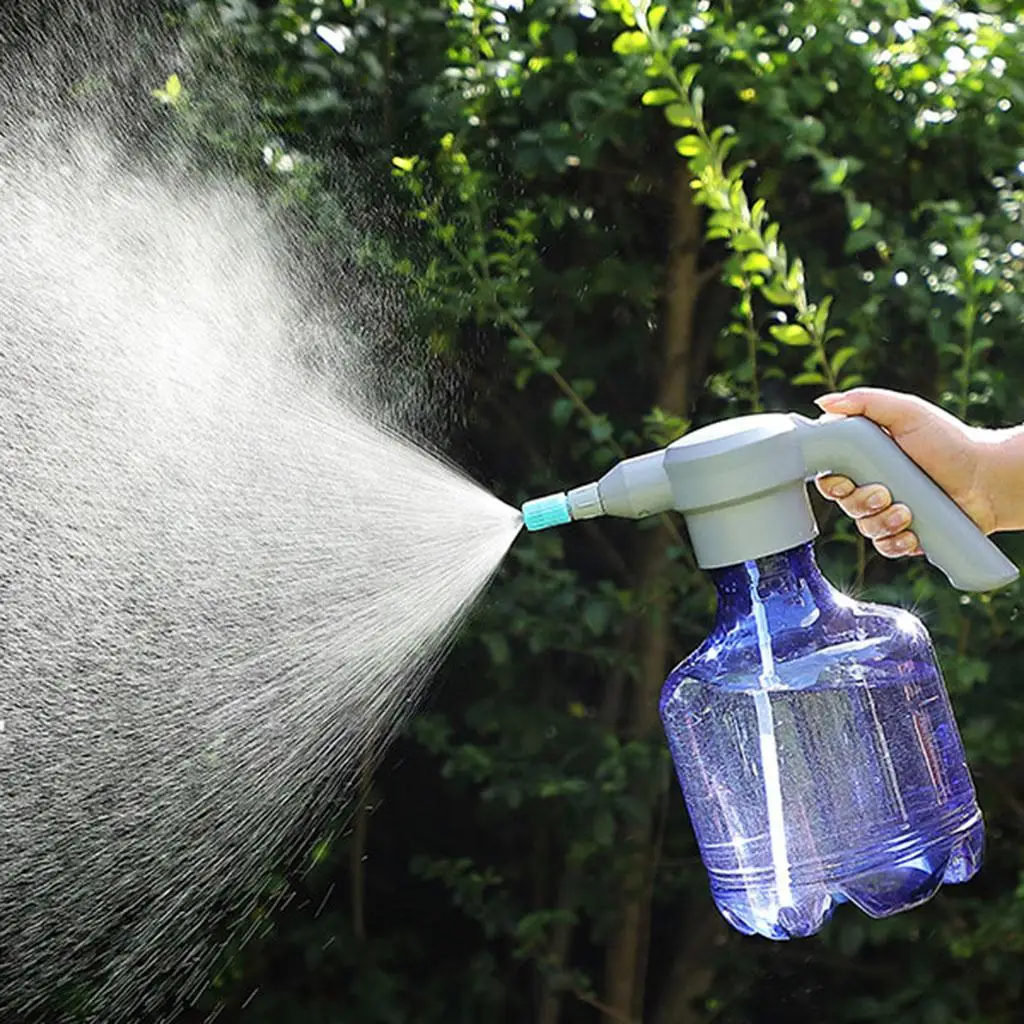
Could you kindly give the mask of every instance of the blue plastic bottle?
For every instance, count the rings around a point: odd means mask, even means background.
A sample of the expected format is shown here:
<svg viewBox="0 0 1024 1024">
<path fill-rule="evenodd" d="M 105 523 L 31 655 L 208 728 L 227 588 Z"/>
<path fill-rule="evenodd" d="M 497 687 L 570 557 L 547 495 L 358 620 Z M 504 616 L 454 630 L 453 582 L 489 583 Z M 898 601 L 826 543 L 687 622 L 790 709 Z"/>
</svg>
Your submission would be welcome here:
<svg viewBox="0 0 1024 1024">
<path fill-rule="evenodd" d="M 897 913 L 927 901 L 943 883 L 969 880 L 980 868 L 985 832 L 960 738 L 929 637 L 918 619 L 904 610 L 852 601 L 834 589 L 819 571 L 810 544 L 712 573 L 720 602 L 713 631 L 701 647 L 671 673 L 662 692 L 661 716 L 716 903 L 727 920 L 741 931 L 778 939 L 812 935 L 829 919 L 835 906 L 848 900 L 875 918 Z"/>
<path fill-rule="evenodd" d="M 811 544 L 818 531 L 805 484 L 818 473 L 840 472 L 861 484 L 882 482 L 913 511 L 914 527 L 926 557 L 961 591 L 988 591 L 1016 581 L 1019 571 L 944 492 L 903 453 L 888 434 L 861 417 L 808 419 L 792 414 L 761 414 L 718 423 L 692 432 L 664 449 L 622 461 L 596 482 L 526 503 L 522 513 L 528 530 L 604 515 L 636 519 L 670 510 L 683 514 L 698 564 L 712 575 L 719 595 L 714 631 L 697 651 L 671 673 L 659 709 L 717 906 L 737 929 L 779 940 L 818 932 L 838 903 L 850 901 L 875 918 L 911 908 L 929 899 L 943 882 L 964 882 L 979 870 L 985 833 L 959 735 L 929 637 L 919 620 L 902 609 L 855 602 L 834 589 L 818 570 Z"/>
</svg>

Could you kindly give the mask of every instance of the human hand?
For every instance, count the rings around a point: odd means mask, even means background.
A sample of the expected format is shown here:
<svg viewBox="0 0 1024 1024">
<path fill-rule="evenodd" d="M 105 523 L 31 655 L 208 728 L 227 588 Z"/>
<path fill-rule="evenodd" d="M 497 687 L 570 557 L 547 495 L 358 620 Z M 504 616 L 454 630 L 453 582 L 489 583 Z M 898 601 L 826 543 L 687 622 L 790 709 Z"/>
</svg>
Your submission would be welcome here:
<svg viewBox="0 0 1024 1024">
<path fill-rule="evenodd" d="M 999 528 L 996 503 L 991 483 L 991 454 L 997 432 L 968 426 L 949 413 L 915 396 L 874 388 L 857 388 L 852 391 L 820 397 L 816 403 L 827 413 L 865 416 L 886 430 L 906 454 L 940 486 L 987 535 Z M 846 514 L 855 520 L 858 529 L 883 556 L 892 558 L 922 554 L 916 534 L 912 530 L 912 512 L 906 505 L 895 503 L 889 490 L 881 484 L 856 485 L 846 477 L 833 475 L 819 478 L 816 483 L 824 497 L 836 501 Z"/>
</svg>

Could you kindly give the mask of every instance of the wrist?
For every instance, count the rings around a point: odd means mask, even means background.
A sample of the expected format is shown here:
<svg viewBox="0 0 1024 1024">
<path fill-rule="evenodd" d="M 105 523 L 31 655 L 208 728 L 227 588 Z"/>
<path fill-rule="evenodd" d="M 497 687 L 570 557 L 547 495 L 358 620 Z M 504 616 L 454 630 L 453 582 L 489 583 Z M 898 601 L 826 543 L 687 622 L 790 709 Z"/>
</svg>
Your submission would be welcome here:
<svg viewBox="0 0 1024 1024">
<path fill-rule="evenodd" d="M 983 455 L 982 485 L 991 504 L 996 524 L 993 532 L 1024 531 L 1024 426 L 1006 429 L 990 431 L 989 442 Z"/>
</svg>

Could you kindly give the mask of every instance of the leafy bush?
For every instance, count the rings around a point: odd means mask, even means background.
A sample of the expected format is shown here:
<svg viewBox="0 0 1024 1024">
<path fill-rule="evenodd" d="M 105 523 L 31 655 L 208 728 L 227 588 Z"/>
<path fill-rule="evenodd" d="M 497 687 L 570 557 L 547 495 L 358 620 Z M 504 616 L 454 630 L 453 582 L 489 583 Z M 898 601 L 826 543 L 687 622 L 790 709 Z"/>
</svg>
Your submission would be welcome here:
<svg viewBox="0 0 1024 1024">
<path fill-rule="evenodd" d="M 805 410 L 822 389 L 863 381 L 915 391 L 982 425 L 1024 421 L 1021 282 L 1024 278 L 1024 64 L 1020 23 L 1009 0 L 838 0 L 689 2 L 663 7 L 618 0 L 465 0 L 429 5 L 406 0 L 227 1 L 192 5 L 193 30 L 232 42 L 264 120 L 246 135 L 186 77 L 164 85 L 165 106 L 189 95 L 194 129 L 242 168 L 270 169 L 292 184 L 289 201 L 332 231 L 372 237 L 363 265 L 404 284 L 416 359 L 438 360 L 470 385 L 449 443 L 465 466 L 510 501 L 593 478 L 620 457 L 671 441 L 691 426 L 754 410 Z M 953 593 L 930 568 L 876 559 L 835 511 L 821 507 L 823 567 L 836 583 L 922 613 L 938 646 L 989 825 L 990 847 L 982 876 L 899 918 L 874 922 L 845 907 L 819 938 L 778 946 L 730 932 L 716 914 L 659 731 L 656 698 L 666 671 L 704 636 L 714 601 L 675 523 L 601 523 L 520 539 L 424 710 L 362 793 L 346 830 L 318 846 L 290 907 L 218 977 L 209 1000 L 223 1004 L 222 1020 L 419 1024 L 465 1022 L 647 1021 L 656 1024 L 799 1021 L 990 1024 L 1019 1019 L 1024 912 L 1020 589 L 974 598 Z M 374 225 L 346 195 L 336 168 L 358 168 L 360 191 L 411 220 Z"/>
</svg>

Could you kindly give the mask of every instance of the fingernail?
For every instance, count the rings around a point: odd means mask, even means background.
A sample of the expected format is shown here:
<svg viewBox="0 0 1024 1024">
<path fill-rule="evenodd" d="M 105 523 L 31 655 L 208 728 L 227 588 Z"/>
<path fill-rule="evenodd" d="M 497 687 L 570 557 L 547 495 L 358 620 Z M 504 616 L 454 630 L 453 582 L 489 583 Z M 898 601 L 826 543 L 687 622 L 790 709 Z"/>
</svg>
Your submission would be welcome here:
<svg viewBox="0 0 1024 1024">
<path fill-rule="evenodd" d="M 885 507 L 888 503 L 888 496 L 883 492 L 875 492 L 867 499 L 866 504 L 869 510 L 878 511 Z"/>
<path fill-rule="evenodd" d="M 850 495 L 855 488 L 851 482 L 837 481 L 829 484 L 826 488 L 826 492 L 831 498 L 841 499 Z"/>
<path fill-rule="evenodd" d="M 897 537 L 893 542 L 893 546 L 901 552 L 908 553 L 915 548 L 917 543 L 916 538 L 909 536 Z"/>
<path fill-rule="evenodd" d="M 835 411 L 847 411 L 853 406 L 848 397 L 839 393 L 832 393 L 818 397 L 815 401 L 818 406 L 824 409 Z"/>
<path fill-rule="evenodd" d="M 886 516 L 884 521 L 886 526 L 890 528 L 898 528 L 904 525 L 909 519 L 905 511 L 899 509 L 890 513 Z"/>
</svg>

